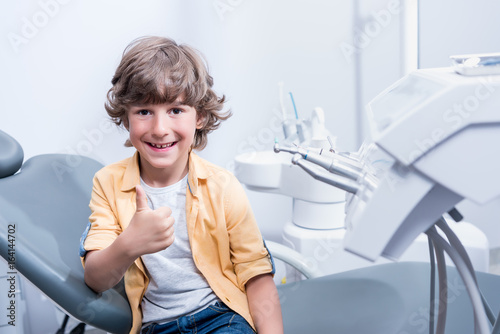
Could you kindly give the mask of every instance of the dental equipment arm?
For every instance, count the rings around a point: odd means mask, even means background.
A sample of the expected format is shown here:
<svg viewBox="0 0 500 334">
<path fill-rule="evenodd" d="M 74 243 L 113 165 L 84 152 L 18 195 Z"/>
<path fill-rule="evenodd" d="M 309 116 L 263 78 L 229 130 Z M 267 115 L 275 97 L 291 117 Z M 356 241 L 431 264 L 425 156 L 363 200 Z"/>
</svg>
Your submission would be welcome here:
<svg viewBox="0 0 500 334">
<path fill-rule="evenodd" d="M 358 190 L 358 184 L 351 179 L 333 174 L 328 174 L 320 172 L 315 170 L 311 167 L 306 164 L 304 158 L 303 160 L 300 154 L 295 154 L 292 160 L 292 163 L 299 166 L 308 173 L 316 179 L 331 185 L 348 192 L 355 194 Z"/>
<path fill-rule="evenodd" d="M 356 180 L 362 176 L 361 168 L 355 160 L 321 149 L 317 153 L 309 149 L 305 149 L 300 147 L 289 147 L 281 146 L 277 143 L 274 144 L 274 152 L 278 153 L 282 151 L 294 154 L 298 154 L 306 160 L 324 168 L 329 172 L 344 176 L 353 180 Z"/>
</svg>

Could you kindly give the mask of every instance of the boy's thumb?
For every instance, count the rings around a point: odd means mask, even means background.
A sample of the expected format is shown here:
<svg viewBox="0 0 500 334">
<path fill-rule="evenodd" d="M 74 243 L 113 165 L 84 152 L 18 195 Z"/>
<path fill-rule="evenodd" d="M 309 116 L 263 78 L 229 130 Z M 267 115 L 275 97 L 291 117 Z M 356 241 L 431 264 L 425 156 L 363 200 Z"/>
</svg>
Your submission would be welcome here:
<svg viewBox="0 0 500 334">
<path fill-rule="evenodd" d="M 145 192 L 142 187 L 143 186 L 137 185 L 136 186 L 136 211 L 144 210 L 145 209 L 149 209 L 148 203 L 147 202 L 147 198 Z"/>
</svg>

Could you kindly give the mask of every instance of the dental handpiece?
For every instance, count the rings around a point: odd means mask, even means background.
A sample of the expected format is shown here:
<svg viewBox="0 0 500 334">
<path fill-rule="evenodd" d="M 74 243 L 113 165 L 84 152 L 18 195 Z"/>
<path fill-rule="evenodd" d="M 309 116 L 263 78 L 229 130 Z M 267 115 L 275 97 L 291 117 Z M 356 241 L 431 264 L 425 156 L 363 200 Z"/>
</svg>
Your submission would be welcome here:
<svg viewBox="0 0 500 334">
<path fill-rule="evenodd" d="M 296 153 L 292 159 L 292 163 L 299 166 L 314 178 L 318 180 L 326 183 L 336 187 L 340 189 L 353 194 L 357 193 L 359 189 L 359 185 L 353 180 L 339 175 L 323 173 L 315 170 L 306 164 L 305 161 L 300 154 Z"/>
<path fill-rule="evenodd" d="M 361 167 L 355 165 L 357 161 L 339 155 L 339 154 L 328 152 L 327 156 L 315 152 L 310 150 L 299 147 L 283 147 L 276 143 L 274 144 L 274 152 L 278 153 L 282 151 L 300 155 L 304 159 L 324 168 L 325 169 L 330 172 L 347 177 L 353 180 L 358 180 L 362 175 L 362 171 Z"/>
</svg>

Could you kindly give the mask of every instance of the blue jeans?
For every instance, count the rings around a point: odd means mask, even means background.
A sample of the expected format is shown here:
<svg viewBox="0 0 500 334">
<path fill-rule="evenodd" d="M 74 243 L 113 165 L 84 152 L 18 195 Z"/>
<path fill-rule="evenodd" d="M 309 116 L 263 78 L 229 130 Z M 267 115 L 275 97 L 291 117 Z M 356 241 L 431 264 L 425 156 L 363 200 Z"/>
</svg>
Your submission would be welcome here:
<svg viewBox="0 0 500 334">
<path fill-rule="evenodd" d="M 210 305 L 205 309 L 195 314 L 181 317 L 177 320 L 162 324 L 153 323 L 142 329 L 141 334 L 172 334 L 176 333 L 180 334 L 191 333 L 203 334 L 214 333 L 220 334 L 229 333 L 233 333 L 256 334 L 253 329 L 243 317 L 233 311 L 222 302 L 217 302 L 213 305 Z"/>
</svg>

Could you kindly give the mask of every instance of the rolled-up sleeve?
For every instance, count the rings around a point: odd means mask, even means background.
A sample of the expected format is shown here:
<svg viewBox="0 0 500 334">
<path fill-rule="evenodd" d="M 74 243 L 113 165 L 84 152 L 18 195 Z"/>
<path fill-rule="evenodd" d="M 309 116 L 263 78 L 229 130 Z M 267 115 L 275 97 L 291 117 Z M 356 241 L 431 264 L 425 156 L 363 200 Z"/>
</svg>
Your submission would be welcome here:
<svg viewBox="0 0 500 334">
<path fill-rule="evenodd" d="M 274 273 L 274 267 L 272 259 L 265 245 L 244 189 L 237 179 L 232 174 L 229 178 L 225 193 L 224 199 L 226 219 L 230 245 L 231 258 L 238 281 L 239 288 L 244 290 L 245 284 L 252 278 L 258 275 L 266 273 Z"/>
<path fill-rule="evenodd" d="M 91 210 L 91 214 L 89 218 L 89 225 L 83 235 L 80 244 L 80 254 L 83 263 L 86 252 L 93 250 L 98 250 L 103 249 L 112 244 L 121 232 L 121 228 L 105 193 L 99 174 L 96 174 L 93 180 L 93 187 L 91 199 L 89 206 Z"/>
</svg>

